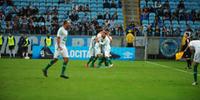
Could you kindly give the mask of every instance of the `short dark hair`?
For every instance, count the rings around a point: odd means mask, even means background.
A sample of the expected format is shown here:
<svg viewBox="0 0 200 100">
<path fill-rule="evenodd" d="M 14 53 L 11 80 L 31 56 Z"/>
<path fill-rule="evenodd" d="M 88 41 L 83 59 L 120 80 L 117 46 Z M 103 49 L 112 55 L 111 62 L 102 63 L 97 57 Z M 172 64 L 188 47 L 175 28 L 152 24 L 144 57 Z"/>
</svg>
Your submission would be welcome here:
<svg viewBox="0 0 200 100">
<path fill-rule="evenodd" d="M 65 24 L 69 24 L 72 23 L 68 20 L 64 20 L 63 25 Z"/>
</svg>

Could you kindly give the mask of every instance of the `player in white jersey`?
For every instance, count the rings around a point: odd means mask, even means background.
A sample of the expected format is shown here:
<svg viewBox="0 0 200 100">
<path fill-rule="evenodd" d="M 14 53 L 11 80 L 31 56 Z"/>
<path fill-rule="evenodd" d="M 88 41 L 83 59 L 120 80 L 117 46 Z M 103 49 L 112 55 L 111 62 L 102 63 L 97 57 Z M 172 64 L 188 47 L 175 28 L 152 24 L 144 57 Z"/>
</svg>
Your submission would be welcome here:
<svg viewBox="0 0 200 100">
<path fill-rule="evenodd" d="M 102 56 L 101 49 L 101 47 L 99 43 L 101 41 L 102 37 L 103 34 L 104 36 L 105 32 L 104 30 L 103 30 L 99 32 L 96 37 L 95 50 L 95 56 L 97 57 Z"/>
<path fill-rule="evenodd" d="M 86 67 L 88 67 L 91 61 L 93 61 L 95 58 L 95 46 L 96 40 L 96 36 L 92 36 L 90 41 L 89 50 L 89 58 L 90 56 L 88 63 L 87 61 Z M 94 63 L 93 64 L 92 62 L 91 67 L 94 67 Z"/>
<path fill-rule="evenodd" d="M 111 47 L 110 45 L 112 41 L 112 37 L 110 36 L 109 35 L 109 31 L 106 31 L 105 34 L 102 35 L 102 39 L 100 43 L 101 47 L 102 45 L 102 50 L 103 56 L 102 61 L 101 59 L 98 65 L 100 68 L 101 64 L 101 63 L 105 62 L 105 66 L 108 66 L 110 63 L 110 67 L 112 67 L 113 64 L 112 63 L 110 59 L 111 53 L 110 55 Z"/>
<path fill-rule="evenodd" d="M 197 70 L 198 65 L 200 62 L 200 40 L 193 40 L 189 43 L 188 48 L 189 46 L 190 50 L 194 51 L 194 56 L 193 60 L 194 68 L 194 83 L 193 81 L 192 85 L 197 85 L 197 73 L 198 75 Z"/>
<path fill-rule="evenodd" d="M 47 75 L 47 71 L 51 66 L 57 62 L 58 58 L 58 56 L 62 56 L 64 61 L 63 64 L 61 73 L 60 77 L 66 79 L 70 78 L 69 77 L 65 75 L 65 71 L 68 61 L 68 51 L 66 47 L 66 38 L 68 35 L 68 31 L 67 31 L 70 27 L 70 21 L 64 21 L 62 27 L 60 27 L 57 33 L 57 41 L 55 45 L 55 51 L 53 60 L 51 60 L 49 64 L 42 70 L 45 77 L 49 76 Z"/>
</svg>

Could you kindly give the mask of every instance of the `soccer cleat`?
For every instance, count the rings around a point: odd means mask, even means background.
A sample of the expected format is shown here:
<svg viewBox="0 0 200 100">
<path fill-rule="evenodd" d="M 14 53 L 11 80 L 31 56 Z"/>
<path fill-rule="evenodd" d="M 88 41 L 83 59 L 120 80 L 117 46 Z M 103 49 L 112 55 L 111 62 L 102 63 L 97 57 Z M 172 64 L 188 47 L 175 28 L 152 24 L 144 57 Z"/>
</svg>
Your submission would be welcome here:
<svg viewBox="0 0 200 100">
<path fill-rule="evenodd" d="M 197 82 L 193 82 L 192 85 L 194 86 L 198 84 Z"/>
<path fill-rule="evenodd" d="M 69 77 L 64 75 L 60 75 L 60 77 L 65 79 L 69 79 Z"/>
<path fill-rule="evenodd" d="M 47 70 L 43 69 L 42 68 L 43 75 L 46 77 L 48 77 L 47 72 Z"/>
<path fill-rule="evenodd" d="M 112 64 L 108 67 L 113 67 L 113 64 Z"/>
</svg>

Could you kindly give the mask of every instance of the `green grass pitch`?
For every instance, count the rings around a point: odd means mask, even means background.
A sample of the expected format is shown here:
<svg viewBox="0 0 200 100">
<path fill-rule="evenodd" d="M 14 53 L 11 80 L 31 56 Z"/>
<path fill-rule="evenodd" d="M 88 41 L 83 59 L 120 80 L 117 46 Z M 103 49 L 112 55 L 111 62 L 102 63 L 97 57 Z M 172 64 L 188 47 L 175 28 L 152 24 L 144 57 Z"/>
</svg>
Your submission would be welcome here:
<svg viewBox="0 0 200 100">
<path fill-rule="evenodd" d="M 70 60 L 68 67 L 66 71 L 71 79 L 66 80 L 59 77 L 61 71 L 62 59 L 50 69 L 48 75 L 50 76 L 47 78 L 43 77 L 41 69 L 45 67 L 50 60 L 35 60 L 13 59 L 0 59 L 0 100 L 200 100 L 200 85 L 194 86 L 191 85 L 193 78 L 192 70 L 185 70 L 186 63 L 169 60 L 149 61 L 148 62 L 142 61 L 113 61 L 115 67 L 111 68 L 84 68 L 86 61 L 80 61 Z M 198 78 L 200 83 L 200 74 L 198 74 Z"/>
</svg>

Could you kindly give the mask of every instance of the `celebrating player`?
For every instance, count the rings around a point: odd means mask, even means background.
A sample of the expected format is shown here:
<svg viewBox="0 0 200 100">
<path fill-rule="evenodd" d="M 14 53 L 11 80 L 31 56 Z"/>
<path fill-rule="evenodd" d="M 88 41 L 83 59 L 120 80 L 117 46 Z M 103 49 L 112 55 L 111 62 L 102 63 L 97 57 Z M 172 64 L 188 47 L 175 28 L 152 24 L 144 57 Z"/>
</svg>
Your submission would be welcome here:
<svg viewBox="0 0 200 100">
<path fill-rule="evenodd" d="M 95 47 L 96 39 L 95 41 L 96 37 L 97 36 L 92 36 L 90 41 L 89 50 L 89 56 L 90 56 L 89 60 L 86 65 L 87 68 L 92 60 L 93 61 L 95 58 Z M 94 67 L 94 62 L 93 62 L 90 67 Z"/>
<path fill-rule="evenodd" d="M 49 64 L 42 70 L 45 77 L 49 76 L 47 75 L 47 71 L 51 66 L 57 62 L 59 54 L 60 55 L 62 56 L 64 61 L 63 64 L 61 73 L 60 77 L 66 79 L 70 78 L 69 77 L 65 75 L 65 71 L 68 61 L 68 49 L 66 47 L 66 43 L 65 45 L 66 39 L 66 38 L 68 35 L 68 31 L 67 31 L 70 27 L 70 21 L 64 21 L 62 27 L 60 27 L 57 33 L 57 41 L 55 45 L 55 51 L 53 60 L 51 60 Z"/>
</svg>

